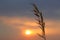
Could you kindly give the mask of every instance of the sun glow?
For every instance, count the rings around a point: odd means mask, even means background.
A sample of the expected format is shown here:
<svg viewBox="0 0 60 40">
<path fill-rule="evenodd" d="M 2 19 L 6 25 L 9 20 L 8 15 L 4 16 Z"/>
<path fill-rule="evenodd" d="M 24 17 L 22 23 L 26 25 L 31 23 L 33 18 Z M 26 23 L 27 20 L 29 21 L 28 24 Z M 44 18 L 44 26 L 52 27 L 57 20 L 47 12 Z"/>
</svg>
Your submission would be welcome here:
<svg viewBox="0 0 60 40">
<path fill-rule="evenodd" d="M 26 30 L 25 33 L 26 35 L 30 35 L 32 33 L 31 30 Z"/>
</svg>

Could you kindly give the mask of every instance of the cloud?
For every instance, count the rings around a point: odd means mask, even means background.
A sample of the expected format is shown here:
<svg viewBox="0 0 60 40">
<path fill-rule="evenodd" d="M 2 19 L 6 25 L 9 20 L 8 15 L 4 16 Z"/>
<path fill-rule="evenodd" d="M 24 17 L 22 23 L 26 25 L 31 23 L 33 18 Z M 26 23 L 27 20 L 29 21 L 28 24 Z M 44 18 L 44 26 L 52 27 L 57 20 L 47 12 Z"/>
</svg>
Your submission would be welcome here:
<svg viewBox="0 0 60 40">
<path fill-rule="evenodd" d="M 24 40 L 26 36 L 23 36 L 22 31 L 26 30 L 27 29 L 33 30 L 35 32 L 40 33 L 39 27 L 37 27 L 36 20 L 32 19 L 34 18 L 24 17 L 10 17 L 4 16 L 0 16 L 0 31 L 1 35 L 0 33 L 1 37 L 0 35 L 1 38 L 0 39 L 5 38 L 2 40 L 6 39 L 7 40 L 11 39 L 12 40 L 16 40 L 21 39 L 19 40 Z M 60 27 L 60 21 L 58 20 L 49 19 L 45 20 L 45 22 L 46 26 L 45 24 L 46 28 L 46 34 L 49 40 L 49 36 L 51 38 L 50 36 L 54 36 L 54 35 L 58 37 L 57 35 L 60 35 L 59 29 L 60 31 L 59 27 L 60 29 L 59 25 Z M 35 40 L 33 38 L 35 38 L 34 36 L 36 35 L 32 36 L 34 37 L 31 39 Z M 52 38 L 51 40 L 53 40 Z M 37 38 L 38 38 L 38 37 L 37 36 Z"/>
<path fill-rule="evenodd" d="M 0 17 L 1 15 L 5 15 L 5 16 L 28 16 L 31 17 L 31 16 L 33 12 L 31 12 L 32 11 L 32 9 L 33 8 L 32 5 L 30 5 L 30 3 L 36 3 L 41 11 L 42 10 L 44 13 L 45 14 L 45 18 L 52 18 L 53 19 L 54 18 L 54 19 L 57 18 L 57 19 L 60 19 L 59 17 L 60 17 L 60 14 L 59 14 L 60 12 L 59 11 L 60 10 L 60 1 L 59 0 L 39 0 L 37 1 L 37 0 L 4 0 L 2 1 L 0 0 L 0 3 L 1 4 L 0 7 L 1 9 L 0 9 Z M 45 9 L 46 11 L 44 12 Z M 46 12 L 46 11 L 48 11 Z M 56 10 L 56 11 L 55 11 Z M 56 12 L 57 11 L 57 12 Z M 59 12 L 59 13 L 58 13 Z"/>
</svg>

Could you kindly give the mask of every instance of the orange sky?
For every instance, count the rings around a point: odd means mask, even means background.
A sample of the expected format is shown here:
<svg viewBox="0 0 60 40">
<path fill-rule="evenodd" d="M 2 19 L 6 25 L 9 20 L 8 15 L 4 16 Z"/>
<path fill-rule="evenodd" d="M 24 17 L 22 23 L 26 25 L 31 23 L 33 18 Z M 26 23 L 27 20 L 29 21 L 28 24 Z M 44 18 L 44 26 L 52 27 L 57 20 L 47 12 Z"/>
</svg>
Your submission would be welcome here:
<svg viewBox="0 0 60 40">
<path fill-rule="evenodd" d="M 15 30 L 19 32 L 18 35 L 20 35 L 20 34 L 24 34 L 24 30 L 27 30 L 28 29 L 33 31 L 33 34 L 31 36 L 34 35 L 35 37 L 36 33 L 41 33 L 41 31 L 38 26 L 37 28 L 36 20 L 33 19 L 33 18 L 28 18 L 28 17 L 20 17 L 20 18 L 19 17 L 4 17 L 2 16 L 0 17 L 0 21 L 1 21 L 2 25 L 5 25 L 12 28 Z M 60 21 L 58 20 L 47 19 L 47 20 L 45 20 L 45 24 L 47 24 L 45 25 L 46 26 L 46 35 L 57 35 L 58 34 L 60 35 L 59 29 L 60 30 Z M 5 26 L 3 27 L 6 28 Z M 21 32 L 19 32 L 20 30 Z M 19 34 L 19 33 L 21 33 Z M 23 38 L 23 37 L 22 38 Z"/>
</svg>

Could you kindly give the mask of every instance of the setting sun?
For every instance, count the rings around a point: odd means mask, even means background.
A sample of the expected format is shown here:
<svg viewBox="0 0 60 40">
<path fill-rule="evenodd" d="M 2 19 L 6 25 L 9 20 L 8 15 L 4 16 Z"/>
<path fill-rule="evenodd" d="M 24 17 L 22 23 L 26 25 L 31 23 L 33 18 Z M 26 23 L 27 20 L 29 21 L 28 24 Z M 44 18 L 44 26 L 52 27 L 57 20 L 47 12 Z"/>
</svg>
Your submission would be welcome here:
<svg viewBox="0 0 60 40">
<path fill-rule="evenodd" d="M 32 32 L 30 30 L 26 30 L 25 33 L 26 35 L 30 35 Z"/>
</svg>

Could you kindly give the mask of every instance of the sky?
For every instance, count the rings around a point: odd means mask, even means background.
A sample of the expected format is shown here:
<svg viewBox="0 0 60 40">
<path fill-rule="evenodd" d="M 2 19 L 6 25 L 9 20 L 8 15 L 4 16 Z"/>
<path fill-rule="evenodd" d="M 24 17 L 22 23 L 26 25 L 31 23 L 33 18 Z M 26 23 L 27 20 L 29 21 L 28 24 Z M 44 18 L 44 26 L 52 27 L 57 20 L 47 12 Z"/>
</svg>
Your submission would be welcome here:
<svg viewBox="0 0 60 40">
<path fill-rule="evenodd" d="M 46 26 L 45 24 L 46 28 L 46 36 L 47 40 L 60 40 L 59 36 L 60 38 L 60 31 L 59 33 L 60 29 L 60 0 L 0 0 L 0 40 L 43 40 L 35 34 L 29 36 L 29 37 L 23 33 L 25 31 L 23 30 L 29 29 L 34 31 L 34 33 L 39 33 L 40 31 L 38 26 L 37 28 L 36 19 L 35 21 L 35 16 L 33 15 L 34 11 L 33 13 L 33 8 L 32 3 L 35 3 L 38 7 L 40 11 L 42 11 L 44 19 Z"/>
</svg>

